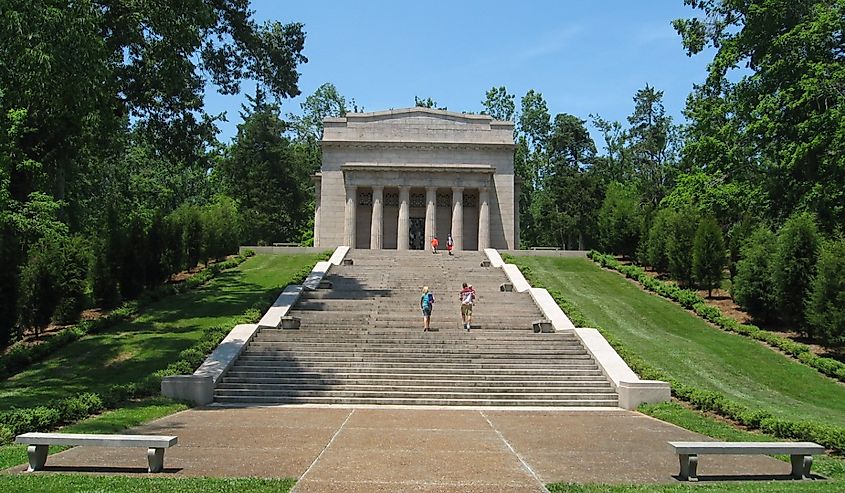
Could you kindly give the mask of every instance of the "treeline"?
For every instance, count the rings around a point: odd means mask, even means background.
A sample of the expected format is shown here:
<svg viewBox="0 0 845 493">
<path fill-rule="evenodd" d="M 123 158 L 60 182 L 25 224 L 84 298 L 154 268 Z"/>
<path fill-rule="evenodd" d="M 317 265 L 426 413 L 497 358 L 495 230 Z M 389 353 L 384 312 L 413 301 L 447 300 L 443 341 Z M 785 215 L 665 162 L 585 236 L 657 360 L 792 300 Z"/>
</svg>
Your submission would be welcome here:
<svg viewBox="0 0 845 493">
<path fill-rule="evenodd" d="M 236 252 L 240 243 L 307 241 L 311 186 L 308 178 L 319 159 L 315 143 L 299 137 L 279 116 L 279 101 L 299 94 L 297 66 L 307 61 L 301 54 L 305 37 L 300 24 L 257 23 L 245 2 L 201 1 L 187 5 L 81 1 L 50 9 L 37 2 L 20 2 L 4 7 L 0 31 L 0 183 L 0 349 L 32 330 L 38 331 L 51 322 L 74 322 L 86 306 L 110 307 L 168 279 L 173 274 Z M 206 84 L 215 85 L 220 93 L 235 95 L 244 79 L 257 81 L 255 96 L 243 110 L 236 139 L 228 145 L 216 141 L 216 121 L 223 117 L 206 114 L 203 98 Z"/>
<path fill-rule="evenodd" d="M 759 321 L 779 323 L 828 345 L 845 345 L 845 284 L 843 280 L 842 240 L 845 212 L 845 74 L 842 34 L 845 30 L 845 3 L 833 0 L 815 0 L 784 8 L 693 2 L 702 16 L 673 22 L 690 56 L 712 46 L 716 53 L 701 85 L 695 85 L 684 110 L 688 123 L 680 127 L 664 111 L 661 91 L 648 85 L 633 94 L 633 110 L 624 122 L 609 121 L 596 114 L 584 119 L 564 113 L 552 116 L 541 93 L 531 89 L 519 101 L 503 87 L 493 87 L 486 95 L 483 112 L 499 119 L 515 121 L 515 171 L 522 183 L 520 201 L 521 246 L 553 246 L 570 249 L 598 249 L 619 254 L 670 276 L 684 286 L 712 290 L 721 286 L 726 268 L 735 300 Z M 432 98 L 416 98 L 417 105 L 439 107 Z M 587 128 L 591 125 L 603 138 L 598 147 Z M 750 69 L 740 77 L 730 72 L 741 65 Z"/>
<path fill-rule="evenodd" d="M 708 296 L 726 280 L 730 280 L 730 294 L 737 303 L 759 323 L 783 325 L 829 346 L 845 346 L 845 238 L 826 238 L 821 234 L 815 216 L 806 212 L 795 213 L 774 233 L 767 224 L 747 218 L 730 230 L 727 240 L 714 214 L 689 207 L 677 209 L 667 206 L 648 216 L 643 213 L 636 196 L 624 193 L 621 187 L 612 186 L 599 216 L 605 249 L 627 257 L 636 262 L 666 275 L 684 287 L 708 290 Z"/>
<path fill-rule="evenodd" d="M 620 254 L 670 276 L 684 286 L 713 290 L 728 277 L 732 298 L 759 322 L 778 324 L 829 346 L 845 346 L 845 230 L 845 117 L 845 66 L 842 62 L 842 33 L 845 28 L 845 4 L 830 0 L 792 4 L 788 12 L 774 7 L 697 4 L 705 15 L 701 18 L 676 20 L 674 24 L 691 56 L 710 44 L 717 52 L 708 69 L 707 80 L 689 95 L 685 111 L 689 124 L 676 130 L 680 138 L 677 157 L 665 163 L 663 193 L 651 194 L 636 180 L 620 180 L 607 188 L 597 215 L 598 246 L 605 251 Z M 734 82 L 728 76 L 731 68 L 745 64 L 751 72 Z"/>
</svg>

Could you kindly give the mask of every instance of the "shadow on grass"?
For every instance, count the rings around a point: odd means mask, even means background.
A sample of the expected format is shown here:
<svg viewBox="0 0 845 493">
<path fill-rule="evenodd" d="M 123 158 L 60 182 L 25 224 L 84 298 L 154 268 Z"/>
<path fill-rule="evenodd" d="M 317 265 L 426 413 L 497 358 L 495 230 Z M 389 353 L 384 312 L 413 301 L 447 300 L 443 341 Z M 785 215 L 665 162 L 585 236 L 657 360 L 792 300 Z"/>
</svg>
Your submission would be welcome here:
<svg viewBox="0 0 845 493">
<path fill-rule="evenodd" d="M 735 475 L 697 475 L 698 483 L 715 482 L 736 482 L 783 481 L 790 482 L 794 481 L 799 483 L 804 480 L 795 479 L 789 474 L 770 475 L 764 474 L 739 474 Z M 821 475 L 811 474 L 809 480 L 827 480 Z M 683 480 L 677 475 L 671 476 L 683 484 L 695 484 L 695 482 L 690 482 Z"/>
<path fill-rule="evenodd" d="M 45 473 L 55 472 L 70 473 L 78 473 L 119 474 L 144 475 L 150 474 L 147 468 L 143 467 L 127 467 L 105 466 L 55 466 L 45 465 L 41 471 Z M 181 472 L 183 468 L 164 467 L 157 475 L 175 474 Z"/>
<path fill-rule="evenodd" d="M 87 391 L 100 392 L 115 384 L 128 384 L 140 381 L 148 375 L 178 359 L 178 354 L 199 339 L 205 329 L 228 322 L 250 308 L 269 305 L 281 289 L 277 286 L 269 286 L 245 281 L 243 272 L 234 270 L 225 272 L 206 286 L 158 301 L 145 307 L 133 321 L 121 323 L 108 330 L 84 338 L 62 349 L 52 357 L 35 365 L 0 384 L 0 410 L 46 404 L 51 400 Z"/>
</svg>

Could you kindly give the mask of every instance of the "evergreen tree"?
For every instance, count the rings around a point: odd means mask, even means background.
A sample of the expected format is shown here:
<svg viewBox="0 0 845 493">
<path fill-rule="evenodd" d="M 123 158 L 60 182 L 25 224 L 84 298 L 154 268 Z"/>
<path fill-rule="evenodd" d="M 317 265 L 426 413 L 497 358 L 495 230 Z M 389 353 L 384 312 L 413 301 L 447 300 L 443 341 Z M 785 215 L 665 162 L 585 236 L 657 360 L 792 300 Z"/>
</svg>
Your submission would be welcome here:
<svg viewBox="0 0 845 493">
<path fill-rule="evenodd" d="M 695 236 L 698 225 L 698 214 L 690 208 L 684 208 L 671 216 L 669 224 L 669 234 L 666 240 L 666 253 L 670 275 L 684 286 L 691 286 L 693 281 L 692 268 L 692 254 Z"/>
<path fill-rule="evenodd" d="M 816 222 L 810 213 L 797 213 L 790 216 L 779 232 L 773 264 L 773 275 L 774 289 L 781 319 L 796 330 L 813 335 L 805 324 L 805 305 L 815 270 L 819 245 L 819 240 Z"/>
<path fill-rule="evenodd" d="M 243 217 L 245 243 L 249 244 L 298 241 L 313 214 L 312 187 L 310 180 L 310 163 L 304 161 L 284 135 L 286 126 L 279 117 L 278 106 L 267 101 L 264 93 L 259 89 L 254 97 L 249 97 L 249 106 L 244 106 L 244 122 L 238 126 L 238 133 L 219 169 L 226 193 L 236 201 Z"/>
<path fill-rule="evenodd" d="M 720 286 L 725 263 L 725 248 L 723 236 L 720 228 L 713 216 L 707 216 L 700 222 L 696 232 L 693 247 L 693 275 L 699 288 L 708 289 L 708 297 L 712 297 L 712 289 Z"/>
<path fill-rule="evenodd" d="M 639 197 L 634 190 L 625 187 L 615 182 L 609 186 L 604 200 L 598 214 L 598 224 L 602 247 L 609 252 L 621 254 L 629 258 L 633 257 L 638 243 L 643 219 L 639 203 Z"/>
<path fill-rule="evenodd" d="M 737 271 L 731 286 L 731 294 L 735 301 L 747 312 L 757 319 L 763 322 L 771 321 L 776 314 L 775 298 L 772 277 L 772 271 L 773 257 L 772 246 L 776 244 L 777 238 L 767 227 L 759 227 L 750 236 L 741 248 L 740 257 L 737 263 Z"/>
<path fill-rule="evenodd" d="M 645 254 L 647 262 L 656 272 L 668 272 L 669 266 L 667 251 L 667 240 L 670 234 L 670 228 L 673 222 L 673 216 L 675 213 L 672 209 L 667 208 L 658 210 L 649 229 Z"/>
<path fill-rule="evenodd" d="M 817 335 L 827 344 L 840 347 L 845 346 L 845 239 L 841 238 L 833 241 L 824 242 L 821 247 L 816 272 L 816 276 L 812 282 L 807 306 L 806 317 L 812 333 Z"/>
</svg>

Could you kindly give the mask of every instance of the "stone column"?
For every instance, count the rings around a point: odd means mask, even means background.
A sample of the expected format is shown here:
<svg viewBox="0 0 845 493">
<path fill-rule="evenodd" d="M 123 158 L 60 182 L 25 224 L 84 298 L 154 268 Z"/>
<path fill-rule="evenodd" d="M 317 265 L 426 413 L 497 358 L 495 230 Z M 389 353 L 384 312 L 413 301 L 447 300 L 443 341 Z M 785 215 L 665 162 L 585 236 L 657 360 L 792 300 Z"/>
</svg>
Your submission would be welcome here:
<svg viewBox="0 0 845 493">
<path fill-rule="evenodd" d="M 514 244 L 513 248 L 516 250 L 520 248 L 520 206 L 521 186 L 521 182 L 516 179 L 514 181 Z"/>
<path fill-rule="evenodd" d="M 426 209 L 425 232 L 425 243 L 423 247 L 425 249 L 429 249 L 431 241 L 436 232 L 436 187 L 426 187 L 426 200 L 427 204 Z"/>
<path fill-rule="evenodd" d="M 409 250 L 409 196 L 410 186 L 399 186 L 399 214 L 398 221 L 397 244 L 397 250 Z"/>
<path fill-rule="evenodd" d="M 357 194 L 357 186 L 353 185 L 346 185 L 346 197 L 344 235 L 344 243 L 351 248 L 356 248 L 356 216 Z"/>
<path fill-rule="evenodd" d="M 478 250 L 482 251 L 486 248 L 490 248 L 490 225 L 489 202 L 489 190 L 486 186 L 482 188 L 479 188 L 479 207 L 478 240 Z"/>
<path fill-rule="evenodd" d="M 452 209 L 451 232 L 454 244 L 453 249 L 456 250 L 463 250 L 463 211 L 462 207 L 463 197 L 463 187 L 452 187 Z"/>
<path fill-rule="evenodd" d="M 371 223 L 371 228 L 370 249 L 377 250 L 382 249 L 383 239 L 383 232 L 382 228 L 383 220 L 383 186 L 373 186 L 372 212 Z"/>
<path fill-rule="evenodd" d="M 321 205 L 321 180 L 315 180 L 315 203 L 314 220 L 313 243 L 314 247 L 320 247 L 320 233 L 321 235 L 320 227 Z"/>
</svg>

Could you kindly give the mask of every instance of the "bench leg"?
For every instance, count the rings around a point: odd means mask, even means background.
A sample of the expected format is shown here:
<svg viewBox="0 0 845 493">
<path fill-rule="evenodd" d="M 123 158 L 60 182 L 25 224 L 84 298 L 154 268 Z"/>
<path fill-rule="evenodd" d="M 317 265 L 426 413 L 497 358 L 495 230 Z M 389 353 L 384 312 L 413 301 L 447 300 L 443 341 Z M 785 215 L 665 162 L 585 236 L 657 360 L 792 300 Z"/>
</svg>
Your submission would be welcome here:
<svg viewBox="0 0 845 493">
<path fill-rule="evenodd" d="M 694 454 L 688 455 L 679 453 L 680 471 L 679 475 L 681 480 L 696 481 L 698 480 L 697 475 L 698 456 Z"/>
<path fill-rule="evenodd" d="M 147 453 L 149 466 L 148 471 L 151 473 L 157 473 L 163 471 L 164 462 L 164 458 L 165 448 L 149 448 Z"/>
<path fill-rule="evenodd" d="M 27 470 L 29 472 L 36 471 L 42 469 L 45 465 L 48 453 L 49 445 L 30 445 L 27 450 L 28 456 L 29 466 Z"/>
<path fill-rule="evenodd" d="M 794 479 L 801 479 L 810 478 L 810 471 L 813 461 L 813 455 L 791 455 L 792 475 Z"/>
</svg>

